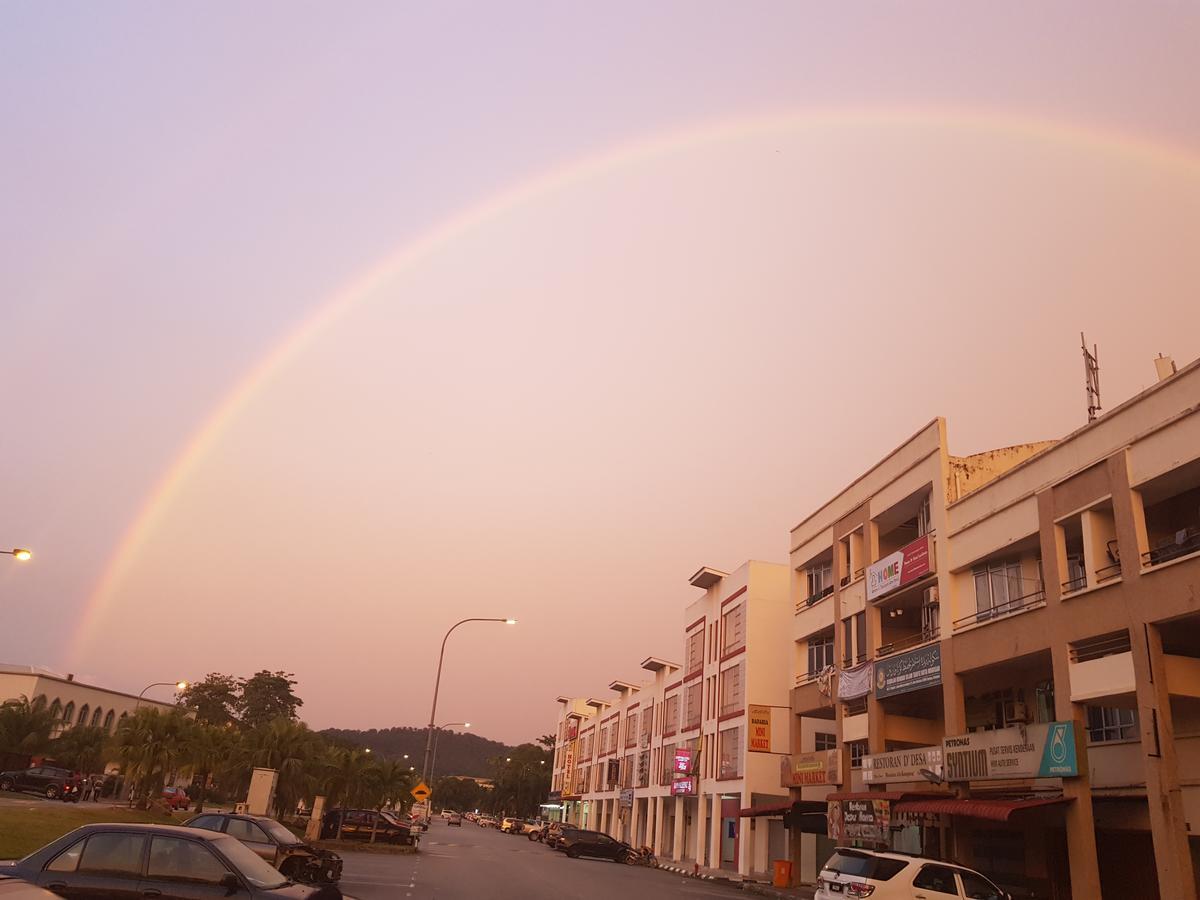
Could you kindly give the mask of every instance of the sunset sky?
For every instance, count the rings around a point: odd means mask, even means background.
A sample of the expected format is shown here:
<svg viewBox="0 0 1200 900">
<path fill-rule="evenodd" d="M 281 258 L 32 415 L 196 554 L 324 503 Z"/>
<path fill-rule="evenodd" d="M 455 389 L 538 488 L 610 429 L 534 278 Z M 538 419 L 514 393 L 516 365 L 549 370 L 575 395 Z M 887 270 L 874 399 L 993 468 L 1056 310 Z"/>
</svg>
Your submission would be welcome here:
<svg viewBox="0 0 1200 900">
<path fill-rule="evenodd" d="M 644 656 L 680 659 L 689 574 L 703 564 L 730 570 L 748 558 L 786 561 L 788 528 L 934 416 L 946 415 L 955 453 L 1065 435 L 1086 420 L 1079 331 L 1099 345 L 1105 407 L 1152 384 L 1159 351 L 1184 364 L 1200 356 L 1200 6 L 1182 3 L 841 4 L 759 3 L 12 3 L 0 5 L 0 371 L 5 389 L 0 445 L 0 547 L 31 546 L 33 562 L 0 558 L 0 662 L 39 665 L 135 693 L 150 682 L 267 668 L 295 672 L 310 725 L 366 728 L 425 723 L 441 634 L 463 616 L 516 616 L 518 627 L 470 625 L 451 640 L 438 717 L 512 743 L 552 730 L 558 693 L 606 696 L 611 679 L 638 680 Z"/>
</svg>

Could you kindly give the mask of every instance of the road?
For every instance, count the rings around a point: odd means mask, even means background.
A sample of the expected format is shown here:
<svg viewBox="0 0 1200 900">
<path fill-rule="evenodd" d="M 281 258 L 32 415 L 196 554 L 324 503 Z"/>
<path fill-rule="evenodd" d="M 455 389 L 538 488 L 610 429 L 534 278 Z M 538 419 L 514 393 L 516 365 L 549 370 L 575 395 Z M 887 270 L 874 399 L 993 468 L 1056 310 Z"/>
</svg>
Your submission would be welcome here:
<svg viewBox="0 0 1200 900">
<path fill-rule="evenodd" d="M 614 900 L 656 900 L 660 898 L 722 898 L 731 899 L 746 896 L 736 889 L 641 867 L 632 867 L 603 860 L 572 859 L 541 844 L 465 822 L 460 829 L 436 820 L 421 842 L 419 855 L 395 855 L 376 853 L 346 853 L 341 888 L 347 895 L 365 900 L 540 900 Z"/>
</svg>

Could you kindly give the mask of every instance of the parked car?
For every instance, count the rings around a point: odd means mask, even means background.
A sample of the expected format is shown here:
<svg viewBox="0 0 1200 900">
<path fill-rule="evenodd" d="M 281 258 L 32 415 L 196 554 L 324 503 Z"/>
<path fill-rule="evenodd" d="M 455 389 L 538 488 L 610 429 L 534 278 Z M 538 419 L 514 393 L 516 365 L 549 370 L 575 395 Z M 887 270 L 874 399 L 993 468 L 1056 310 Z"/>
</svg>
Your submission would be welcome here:
<svg viewBox="0 0 1200 900">
<path fill-rule="evenodd" d="M 303 841 L 287 828 L 275 820 L 266 817 L 221 813 L 205 813 L 186 821 L 185 826 L 224 833 L 236 838 L 291 880 L 307 883 L 335 883 L 342 875 L 343 861 L 335 852 L 315 848 Z"/>
<path fill-rule="evenodd" d="M 455 813 L 451 810 L 445 808 L 440 811 L 440 816 L 443 820 L 447 820 Z"/>
<path fill-rule="evenodd" d="M 4 869 L 0 867 L 0 900 L 57 900 L 57 896 L 41 888 L 16 879 L 4 879 Z"/>
<path fill-rule="evenodd" d="M 338 838 L 340 825 L 340 838 L 348 840 L 370 840 L 373 833 L 375 841 L 411 845 L 416 844 L 419 838 L 420 828 L 414 823 L 403 820 L 389 812 L 358 809 L 334 809 L 325 813 L 322 820 L 321 835 L 323 839 Z"/>
<path fill-rule="evenodd" d="M 187 809 L 190 799 L 185 790 L 178 787 L 165 787 L 162 792 L 162 798 L 171 810 Z"/>
<path fill-rule="evenodd" d="M 80 779 L 73 771 L 63 768 L 51 766 L 37 766 L 23 770 L 0 772 L 0 791 L 19 791 L 37 793 L 51 800 L 60 799 L 71 802 L 77 802 L 80 795 Z"/>
<path fill-rule="evenodd" d="M 486 828 L 492 827 L 493 828 L 497 826 L 497 822 L 496 819 L 490 816 L 484 815 L 477 820 L 477 824 L 481 827 Z"/>
<path fill-rule="evenodd" d="M 522 821 L 519 833 L 524 835 L 528 835 L 542 828 L 544 823 L 538 819 L 526 819 Z"/>
<path fill-rule="evenodd" d="M 520 833 L 521 830 L 522 820 L 516 817 L 505 817 L 501 820 L 499 828 L 504 833 L 511 834 Z"/>
<path fill-rule="evenodd" d="M 78 898 L 107 897 L 153 897 L 159 900 L 190 900 L 200 897 L 236 897 L 240 900 L 301 900 L 344 897 L 336 887 L 294 884 L 233 836 L 180 826 L 106 823 L 82 826 L 0 871 L 5 874 L 42 887 L 62 897 Z"/>
<path fill-rule="evenodd" d="M 574 829 L 565 834 L 561 848 L 569 858 L 592 857 L 607 859 L 619 862 L 625 862 L 626 856 L 633 850 L 630 845 L 601 832 L 581 829 Z"/>
<path fill-rule="evenodd" d="M 844 900 L 848 897 L 872 896 L 872 900 L 890 900 L 925 895 L 930 897 L 965 898 L 972 900 L 1011 900 L 1010 896 L 978 872 L 949 862 L 904 854 L 839 847 L 826 862 L 820 873 L 814 900 Z"/>
<path fill-rule="evenodd" d="M 458 813 L 451 813 L 447 820 L 447 825 L 461 827 L 463 819 L 462 815 Z"/>
<path fill-rule="evenodd" d="M 568 833 L 579 830 L 577 827 L 563 823 L 552 823 L 544 833 L 542 839 L 547 845 L 553 849 L 562 849 L 561 845 Z"/>
</svg>

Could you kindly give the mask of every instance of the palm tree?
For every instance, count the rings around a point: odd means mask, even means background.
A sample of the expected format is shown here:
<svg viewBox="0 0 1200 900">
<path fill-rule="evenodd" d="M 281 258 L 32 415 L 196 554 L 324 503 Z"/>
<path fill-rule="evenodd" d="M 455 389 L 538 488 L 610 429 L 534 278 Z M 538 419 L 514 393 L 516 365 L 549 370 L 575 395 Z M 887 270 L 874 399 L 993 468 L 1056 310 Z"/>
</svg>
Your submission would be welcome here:
<svg viewBox="0 0 1200 900">
<path fill-rule="evenodd" d="M 52 732 L 58 723 L 54 714 L 47 710 L 44 703 L 32 703 L 23 695 L 18 698 L 5 701 L 0 705 L 0 749 L 21 754 L 36 754 L 48 748 Z"/>
<path fill-rule="evenodd" d="M 399 760 L 380 760 L 369 769 L 367 780 L 371 794 L 372 806 L 377 809 L 389 804 L 398 808 L 409 796 L 409 791 L 413 785 L 414 779 L 409 767 Z"/>
<path fill-rule="evenodd" d="M 370 763 L 370 756 L 363 749 L 331 748 L 329 752 L 328 770 L 325 780 L 326 793 L 332 807 L 339 801 L 352 806 L 362 793 L 364 777 Z M 339 816 L 338 838 L 341 839 L 341 821 Z"/>
<path fill-rule="evenodd" d="M 122 772 L 133 787 L 130 797 L 131 805 L 137 797 L 145 809 L 151 799 L 160 795 L 168 773 L 176 769 L 184 760 L 192 723 L 180 709 L 161 714 L 157 709 L 145 708 L 122 720 L 116 739 L 117 755 L 122 764 Z"/>
<path fill-rule="evenodd" d="M 276 770 L 278 774 L 275 796 L 275 807 L 277 811 L 291 812 L 306 793 L 306 768 L 308 761 L 319 752 L 320 738 L 303 723 L 295 720 L 279 717 L 262 727 L 247 733 L 247 750 L 251 765 Z"/>
<path fill-rule="evenodd" d="M 199 786 L 196 798 L 195 813 L 202 812 L 209 782 L 214 775 L 219 775 L 218 782 L 224 783 L 224 774 L 240 769 L 237 758 L 239 748 L 236 733 L 230 728 L 196 722 L 192 725 L 185 763 L 195 772 Z"/>
<path fill-rule="evenodd" d="M 101 727 L 79 725 L 67 731 L 50 743 L 49 752 L 56 760 L 64 765 L 84 773 L 94 773 L 100 770 L 107 758 L 106 750 L 110 742 L 109 734 Z"/>
</svg>

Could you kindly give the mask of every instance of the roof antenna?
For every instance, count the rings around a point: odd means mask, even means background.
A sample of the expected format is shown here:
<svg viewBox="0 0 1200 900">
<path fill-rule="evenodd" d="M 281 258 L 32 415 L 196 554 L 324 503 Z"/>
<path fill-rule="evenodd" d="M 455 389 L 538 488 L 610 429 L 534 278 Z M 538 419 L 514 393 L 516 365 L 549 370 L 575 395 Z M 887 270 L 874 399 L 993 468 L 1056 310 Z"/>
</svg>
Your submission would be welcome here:
<svg viewBox="0 0 1200 900">
<path fill-rule="evenodd" d="M 1085 378 L 1088 406 L 1088 423 L 1094 422 L 1101 408 L 1098 358 L 1098 347 L 1094 344 L 1090 353 L 1087 347 L 1083 332 L 1081 332 L 1081 346 L 1085 369 Z"/>
</svg>

